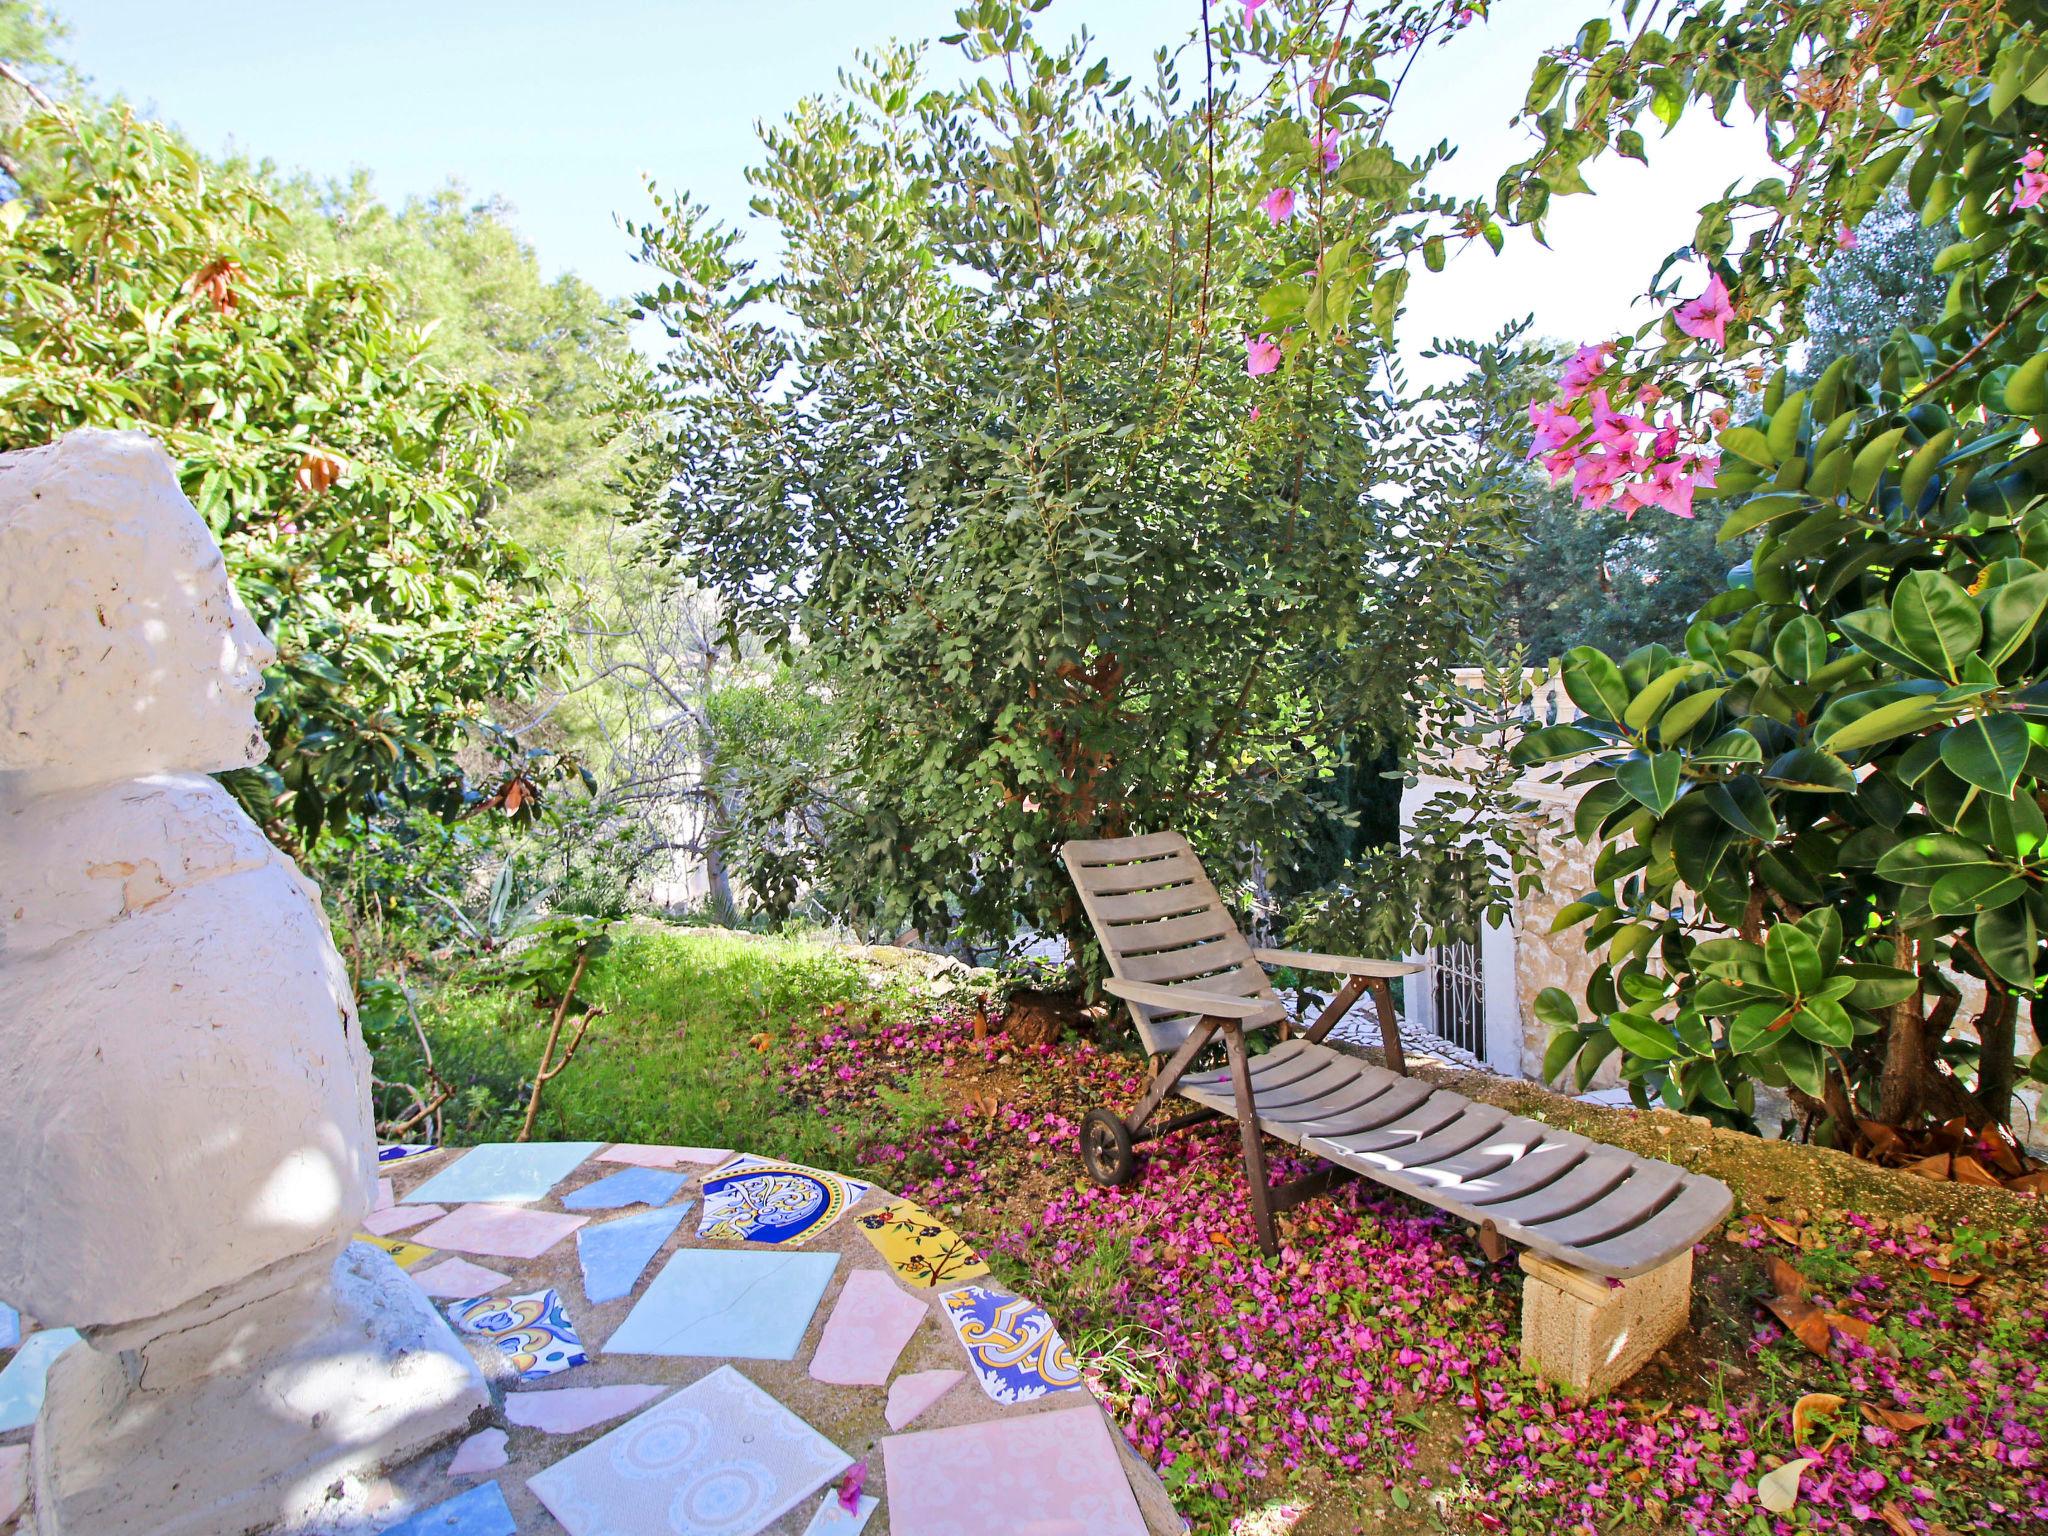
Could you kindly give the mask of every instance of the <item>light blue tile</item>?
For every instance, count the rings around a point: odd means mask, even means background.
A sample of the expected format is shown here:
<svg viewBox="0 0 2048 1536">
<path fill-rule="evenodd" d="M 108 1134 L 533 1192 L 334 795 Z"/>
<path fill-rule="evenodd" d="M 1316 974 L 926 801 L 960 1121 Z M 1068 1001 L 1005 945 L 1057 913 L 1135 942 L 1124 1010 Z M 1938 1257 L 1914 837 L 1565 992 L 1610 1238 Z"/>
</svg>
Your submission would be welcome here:
<svg viewBox="0 0 2048 1536">
<path fill-rule="evenodd" d="M 496 1482 L 485 1482 L 419 1513 L 386 1530 L 381 1536 L 517 1536 L 517 1528 L 503 1495 Z"/>
<path fill-rule="evenodd" d="M 593 1303 L 617 1299 L 629 1293 L 650 1260 L 676 1230 L 693 1201 L 686 1200 L 677 1206 L 644 1212 L 578 1230 L 577 1235 L 578 1256 L 582 1268 L 586 1299 Z"/>
<path fill-rule="evenodd" d="M 17 1310 L 5 1304 L 0 1304 L 0 1349 L 14 1349 L 20 1342 L 20 1318 Z"/>
<path fill-rule="evenodd" d="M 50 1364 L 67 1349 L 81 1340 L 75 1329 L 62 1328 L 33 1333 L 22 1344 L 4 1370 L 0 1370 L 0 1432 L 22 1428 L 34 1423 L 43 1401 L 45 1380 Z"/>
<path fill-rule="evenodd" d="M 838 1254 L 684 1249 L 673 1254 L 606 1346 L 605 1353 L 701 1356 L 792 1360 L 836 1266 Z"/>
<path fill-rule="evenodd" d="M 687 1182 L 687 1174 L 642 1167 L 630 1167 L 607 1176 L 562 1197 L 563 1208 L 571 1210 L 617 1209 L 637 1203 L 655 1207 L 665 1206 Z"/>
<path fill-rule="evenodd" d="M 400 1203 L 534 1202 L 545 1197 L 552 1187 L 603 1145 L 599 1141 L 527 1144 L 507 1143 L 484 1144 L 465 1151 L 457 1161 L 405 1195 Z"/>
</svg>

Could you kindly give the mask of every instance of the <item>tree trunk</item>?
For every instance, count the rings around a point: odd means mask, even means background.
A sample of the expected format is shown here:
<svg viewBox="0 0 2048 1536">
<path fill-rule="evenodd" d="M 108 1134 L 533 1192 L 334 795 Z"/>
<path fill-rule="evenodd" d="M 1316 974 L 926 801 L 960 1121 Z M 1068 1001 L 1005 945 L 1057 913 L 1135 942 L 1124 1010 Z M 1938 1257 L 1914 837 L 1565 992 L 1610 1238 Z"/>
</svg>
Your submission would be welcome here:
<svg viewBox="0 0 2048 1536">
<path fill-rule="evenodd" d="M 2014 1076 L 2017 1001 L 2011 993 L 2001 988 L 1993 988 L 1988 992 L 1986 1008 L 1977 1021 L 1980 1055 L 1976 1100 L 1987 1120 L 2003 1125 L 2009 1121 Z"/>
<path fill-rule="evenodd" d="M 1917 1118 L 1921 1107 L 1922 1089 L 1931 1059 L 1924 1009 L 1924 991 L 1931 981 L 1923 975 L 1923 988 L 1894 1006 L 1881 1075 L 1877 1118 L 1887 1125 L 1905 1126 Z M 1915 940 L 1902 931 L 1895 935 L 1895 965 L 1903 971 L 1918 971 Z"/>
</svg>

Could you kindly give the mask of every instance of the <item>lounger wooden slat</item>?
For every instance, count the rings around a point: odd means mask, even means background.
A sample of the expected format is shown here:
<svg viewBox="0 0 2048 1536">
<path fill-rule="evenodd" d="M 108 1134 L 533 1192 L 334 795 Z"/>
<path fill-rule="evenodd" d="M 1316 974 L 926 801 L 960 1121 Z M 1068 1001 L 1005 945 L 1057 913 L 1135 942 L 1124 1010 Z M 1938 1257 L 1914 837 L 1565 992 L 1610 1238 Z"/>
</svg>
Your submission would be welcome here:
<svg viewBox="0 0 2048 1536">
<path fill-rule="evenodd" d="M 1685 1177 L 1683 1171 L 1667 1165 L 1640 1164 L 1626 1182 L 1576 1214 L 1550 1222 L 1522 1224 L 1563 1249 L 1577 1249 L 1642 1226 L 1675 1196 Z"/>
<path fill-rule="evenodd" d="M 1675 1245 L 1687 1248 L 1726 1219 L 1729 1210 L 1727 1190 L 1717 1181 L 1694 1178 L 1689 1179 L 1676 1198 L 1641 1226 L 1574 1250 L 1579 1256 L 1569 1261 L 1599 1274 L 1626 1276 L 1642 1273 L 1663 1262 Z"/>
<path fill-rule="evenodd" d="M 1103 925 L 1128 924 L 1215 910 L 1221 906 L 1210 887 L 1188 884 L 1166 889 L 1093 897 L 1091 914 L 1100 929 Z"/>
<path fill-rule="evenodd" d="M 1269 1252 L 1276 1240 L 1271 1211 L 1302 1196 L 1267 1189 L 1258 1131 L 1495 1232 L 1535 1254 L 1584 1275 L 1626 1280 L 1689 1265 L 1691 1245 L 1725 1218 L 1733 1199 L 1721 1182 L 1625 1152 L 1405 1076 L 1387 981 L 1415 966 L 1248 947 L 1186 841 L 1169 832 L 1135 838 L 1069 843 L 1061 852 L 1141 1037 L 1157 1058 L 1178 1050 L 1171 1073 L 1154 1082 L 1133 1125 L 1104 1110 L 1089 1111 L 1082 1142 L 1091 1172 L 1108 1183 L 1130 1176 L 1131 1135 L 1172 1094 L 1239 1121 L 1255 1226 Z M 1243 1047 L 1246 1036 L 1285 1017 L 1263 969 L 1265 965 L 1329 971 L 1350 978 L 1307 1034 L 1254 1057 Z M 1376 1065 L 1321 1043 L 1338 1016 L 1368 991 L 1381 1019 L 1387 1065 Z M 1182 1045 L 1199 1028 L 1228 1047 L 1229 1066 L 1195 1073 Z M 1560 1293 L 1532 1269 L 1527 1296 Z M 1608 1293 L 1586 1279 L 1584 1294 L 1604 1303 Z"/>
<path fill-rule="evenodd" d="M 1206 877 L 1190 853 L 1170 857 L 1103 866 L 1091 871 L 1093 893 L 1100 895 L 1114 895 L 1188 884 L 1206 884 Z"/>
<path fill-rule="evenodd" d="M 1113 926 L 1112 939 L 1120 954 L 1134 956 L 1210 940 L 1237 937 L 1236 930 L 1227 913 L 1204 910 L 1180 916 Z"/>
<path fill-rule="evenodd" d="M 1255 969 L 1241 943 L 1221 941 L 1123 958 L 1123 974 L 1130 979 L 1170 984 L 1200 980 L 1204 991 L 1225 990 L 1237 995 L 1256 995 L 1266 978 Z M 1242 983 L 1233 986 L 1233 977 Z"/>
<path fill-rule="evenodd" d="M 1364 1077 L 1356 1078 L 1343 1092 L 1307 1104 L 1286 1106 L 1262 1116 L 1262 1122 L 1272 1127 L 1295 1126 L 1308 1121 L 1332 1119 L 1365 1108 L 1392 1089 L 1394 1082 L 1380 1082 Z"/>
</svg>

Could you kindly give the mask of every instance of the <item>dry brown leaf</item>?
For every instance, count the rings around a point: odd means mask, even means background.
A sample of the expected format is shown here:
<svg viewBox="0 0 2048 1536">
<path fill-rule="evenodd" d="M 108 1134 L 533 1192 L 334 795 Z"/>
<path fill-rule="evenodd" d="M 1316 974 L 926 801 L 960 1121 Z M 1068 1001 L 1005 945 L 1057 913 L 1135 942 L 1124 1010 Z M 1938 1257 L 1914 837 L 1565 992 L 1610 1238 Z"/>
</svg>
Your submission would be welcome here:
<svg viewBox="0 0 2048 1536">
<path fill-rule="evenodd" d="M 2026 1173 L 2010 1180 L 2007 1185 L 2008 1189 L 2017 1192 L 2037 1195 L 2048 1196 L 2048 1171 L 2037 1171 Z"/>
<path fill-rule="evenodd" d="M 1928 1265 L 1924 1271 L 1926 1277 L 1940 1284 L 1959 1290 L 1966 1289 L 1977 1284 L 1983 1277 L 1979 1272 L 1961 1273 Z"/>
<path fill-rule="evenodd" d="M 1980 1136 L 1977 1149 L 1994 1168 L 2007 1177 L 2018 1177 L 2026 1171 L 2025 1159 L 2017 1142 L 2009 1128 L 1992 1121 L 1986 1125 Z"/>
<path fill-rule="evenodd" d="M 1813 1458 L 1802 1457 L 1787 1462 L 1758 1479 L 1756 1487 L 1759 1502 L 1765 1510 L 1775 1514 L 1787 1514 L 1797 1503 L 1802 1473 L 1813 1463 Z"/>
<path fill-rule="evenodd" d="M 1903 1150 L 1904 1140 L 1898 1128 L 1880 1122 L 1859 1118 L 1857 1125 L 1870 1148 L 1871 1156 L 1875 1159 L 1881 1160 L 1897 1155 Z"/>
<path fill-rule="evenodd" d="M 1907 1433 L 1924 1427 L 1931 1421 L 1925 1416 L 1917 1413 L 1889 1408 L 1869 1403 L 1859 1403 L 1858 1412 L 1869 1422 L 1900 1433 Z"/>
<path fill-rule="evenodd" d="M 1478 1234 L 1479 1242 L 1482 1252 L 1489 1262 L 1499 1262 L 1506 1257 L 1510 1251 L 1510 1245 L 1500 1234 L 1492 1220 L 1487 1220 L 1482 1223 Z"/>
<path fill-rule="evenodd" d="M 1889 1502 L 1878 1509 L 1878 1515 L 1887 1528 L 1897 1536 L 1916 1536 L 1915 1530 L 1907 1516 L 1901 1511 L 1895 1502 Z"/>
<path fill-rule="evenodd" d="M 343 467 L 340 460 L 323 450 L 313 449 L 304 453 L 295 473 L 295 484 L 300 491 L 309 494 L 318 494 L 332 487 L 341 478 Z"/>
<path fill-rule="evenodd" d="M 1800 1271 L 1779 1256 L 1773 1255 L 1766 1259 L 1766 1271 L 1767 1277 L 1775 1292 L 1781 1297 L 1796 1298 L 1805 1296 L 1809 1290 L 1809 1283 Z"/>
<path fill-rule="evenodd" d="M 1873 1325 L 1868 1321 L 1835 1311 L 1824 1311 L 1823 1316 L 1830 1327 L 1850 1337 L 1858 1342 L 1867 1344 L 1870 1331 Z"/>
<path fill-rule="evenodd" d="M 227 258 L 217 258 L 199 269 L 184 285 L 187 293 L 196 298 L 204 297 L 219 312 L 225 313 L 234 310 L 239 302 L 233 286 L 243 275 L 243 269 L 239 263 Z"/>
<path fill-rule="evenodd" d="M 1839 1395 L 1827 1393 L 1808 1393 L 1799 1398 L 1791 1410 L 1791 1436 L 1794 1447 L 1804 1447 L 1815 1418 L 1836 1412 L 1843 1407 L 1845 1399 Z M 1838 1436 L 1830 1434 L 1826 1443 L 1820 1448 L 1823 1454 Z"/>
<path fill-rule="evenodd" d="M 1774 1296 L 1765 1300 L 1765 1305 L 1792 1334 L 1817 1356 L 1828 1358 L 1831 1352 L 1831 1335 L 1825 1313 L 1812 1303 L 1799 1298 Z"/>
<path fill-rule="evenodd" d="M 1771 1217 L 1766 1216 L 1760 1218 L 1765 1226 L 1772 1234 L 1793 1247 L 1798 1248 L 1802 1246 L 1800 1230 L 1796 1227 Z"/>
<path fill-rule="evenodd" d="M 756 1051 L 764 1053 L 772 1047 L 774 1039 L 771 1033 L 761 1032 L 751 1037 L 749 1043 Z"/>
<path fill-rule="evenodd" d="M 1901 1165 L 1900 1171 L 1930 1180 L 1946 1182 L 1952 1179 L 1951 1156 L 1945 1152 L 1916 1159 Z"/>
<path fill-rule="evenodd" d="M 2004 1182 L 1975 1157 L 1968 1154 L 1961 1154 L 1954 1157 L 1952 1177 L 1956 1182 L 1979 1187 L 2004 1188 Z"/>
</svg>

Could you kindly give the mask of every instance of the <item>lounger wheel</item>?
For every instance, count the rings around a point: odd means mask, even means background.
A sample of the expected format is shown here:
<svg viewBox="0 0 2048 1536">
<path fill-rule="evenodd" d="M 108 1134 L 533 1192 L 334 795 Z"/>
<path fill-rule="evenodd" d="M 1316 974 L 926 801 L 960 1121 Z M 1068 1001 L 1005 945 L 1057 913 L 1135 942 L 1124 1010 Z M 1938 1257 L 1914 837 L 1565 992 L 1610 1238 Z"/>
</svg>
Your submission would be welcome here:
<svg viewBox="0 0 2048 1536">
<path fill-rule="evenodd" d="M 1099 1186 L 1116 1187 L 1126 1184 L 1136 1172 L 1136 1160 L 1130 1130 L 1119 1116 L 1103 1108 L 1094 1108 L 1084 1116 L 1080 1138 L 1082 1159 L 1089 1175 Z"/>
</svg>

